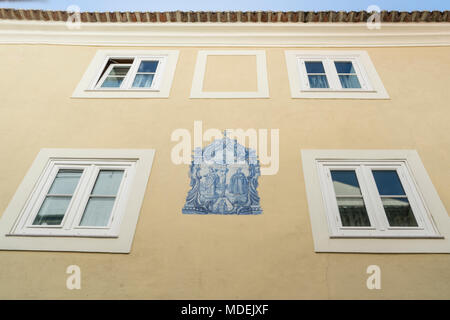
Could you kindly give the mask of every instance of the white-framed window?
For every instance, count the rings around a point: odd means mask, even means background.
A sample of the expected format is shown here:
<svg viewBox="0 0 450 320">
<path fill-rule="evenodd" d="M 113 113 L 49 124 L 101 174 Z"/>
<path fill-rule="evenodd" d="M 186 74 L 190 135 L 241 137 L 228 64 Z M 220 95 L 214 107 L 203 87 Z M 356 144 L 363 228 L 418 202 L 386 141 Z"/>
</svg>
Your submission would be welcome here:
<svg viewBox="0 0 450 320">
<path fill-rule="evenodd" d="M 315 249 L 318 252 L 356 252 L 429 253 L 450 253 L 450 223 L 447 212 L 424 167 L 417 152 L 413 150 L 302 150 L 303 170 Z"/>
<path fill-rule="evenodd" d="M 98 81 L 94 83 L 92 89 L 99 90 L 153 90 L 158 91 L 160 86 L 162 76 L 167 59 L 167 57 L 162 56 L 134 57 L 114 56 L 108 58 L 98 78 Z"/>
<path fill-rule="evenodd" d="M 331 236 L 338 237 L 432 237 L 438 235 L 437 231 L 428 215 L 427 211 L 414 183 L 405 161 L 367 161 L 363 160 L 347 161 L 336 161 L 318 161 L 318 166 L 320 173 L 322 191 L 326 206 L 326 211 L 331 231 Z"/>
<path fill-rule="evenodd" d="M 43 173 L 42 178 L 31 195 L 29 201 L 12 233 L 18 235 L 79 236 L 108 237 L 116 237 L 124 211 L 124 205 L 128 197 L 129 187 L 135 172 L 135 161 L 107 161 L 52 159 Z"/>
<path fill-rule="evenodd" d="M 351 57 L 347 58 L 343 57 L 325 57 L 319 58 L 314 56 L 309 58 L 304 56 L 298 57 L 298 63 L 302 77 L 302 90 L 342 91 L 340 90 L 351 91 L 369 91 L 371 88 L 364 71 L 363 71 L 357 58 Z"/>
<path fill-rule="evenodd" d="M 134 51 L 126 50 L 99 50 L 88 68 L 79 84 L 71 97 L 78 98 L 161 98 L 168 97 L 170 90 L 178 57 L 178 51 L 172 50 L 160 51 L 138 50 Z"/>
<path fill-rule="evenodd" d="M 0 222 L 0 249 L 27 250 L 129 252 L 154 155 L 154 150 L 72 149 L 42 149 L 20 186 Z"/>
<path fill-rule="evenodd" d="M 365 51 L 293 51 L 289 50 L 285 52 L 291 89 L 291 94 L 293 98 L 356 98 L 379 99 L 388 98 L 387 93 L 368 55 Z"/>
</svg>

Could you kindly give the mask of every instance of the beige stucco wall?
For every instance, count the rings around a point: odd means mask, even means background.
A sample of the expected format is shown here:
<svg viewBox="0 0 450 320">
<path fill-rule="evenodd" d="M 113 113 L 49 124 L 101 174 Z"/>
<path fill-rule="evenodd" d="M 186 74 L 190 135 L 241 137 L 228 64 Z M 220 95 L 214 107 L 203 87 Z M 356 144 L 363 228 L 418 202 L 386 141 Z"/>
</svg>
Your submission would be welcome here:
<svg viewBox="0 0 450 320">
<path fill-rule="evenodd" d="M 366 48 L 390 96 L 390 100 L 347 100 L 291 99 L 283 48 L 266 48 L 270 99 L 188 99 L 198 48 L 181 48 L 170 97 L 166 99 L 74 99 L 70 97 L 98 48 L 94 47 L 39 45 L 0 45 L 0 80 L 0 215 L 4 211 L 39 150 L 44 147 L 59 148 L 155 148 L 156 154 L 131 253 L 123 254 L 0 251 L 0 298 L 88 298 L 210 299 L 395 298 L 450 299 L 450 254 L 316 254 L 314 250 L 299 149 L 417 149 L 448 213 L 450 209 L 449 167 L 450 151 L 449 119 L 450 47 Z M 259 192 L 264 213 L 258 216 L 182 215 L 181 211 L 189 186 L 188 165 L 174 165 L 170 159 L 172 131 L 178 128 L 193 130 L 193 120 L 203 120 L 203 128 L 257 128 L 280 128 L 280 168 L 277 175 L 260 177 Z M 72 264 L 80 265 L 82 272 L 82 290 L 66 290 L 66 267 Z M 366 289 L 366 267 L 372 264 L 380 265 L 382 272 L 382 290 Z M 223 63 L 224 71 L 230 67 Z"/>
<path fill-rule="evenodd" d="M 245 56 L 241 55 L 231 56 L 209 55 L 207 58 L 202 91 L 209 92 L 228 92 L 251 91 L 257 91 L 257 71 L 256 56 Z M 227 68 L 222 67 L 227 65 Z"/>
</svg>

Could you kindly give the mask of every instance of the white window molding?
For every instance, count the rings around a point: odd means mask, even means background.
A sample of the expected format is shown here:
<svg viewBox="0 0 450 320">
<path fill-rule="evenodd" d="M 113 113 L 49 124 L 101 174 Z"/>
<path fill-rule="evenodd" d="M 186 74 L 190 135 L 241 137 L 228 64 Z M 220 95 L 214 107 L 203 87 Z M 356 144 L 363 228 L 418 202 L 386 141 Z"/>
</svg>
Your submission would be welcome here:
<svg viewBox="0 0 450 320">
<path fill-rule="evenodd" d="M 303 169 L 315 248 L 315 252 L 359 252 L 400 253 L 450 253 L 450 223 L 447 212 L 436 191 L 422 163 L 418 154 L 415 150 L 302 150 Z M 381 200 L 386 199 L 379 190 L 371 170 L 396 172 L 404 190 L 403 198 L 407 198 L 417 224 L 408 226 L 390 225 Z M 364 203 L 370 223 L 357 226 L 343 223 L 338 206 L 338 197 L 342 201 L 346 201 L 345 196 L 340 197 L 333 184 L 334 179 L 329 173 L 338 171 L 353 171 L 357 178 L 360 190 L 360 196 Z"/>
<path fill-rule="evenodd" d="M 427 23 L 419 22 L 397 23 L 383 22 L 382 33 L 369 29 L 365 23 L 229 23 L 216 22 L 202 23 L 154 23 L 150 24 L 130 22 L 118 23 L 83 23 L 81 29 L 68 29 L 66 24 L 59 21 L 19 20 L 1 19 L 0 24 L 0 43 L 7 44 L 54 44 L 96 46 L 137 47 L 264 47 L 294 48 L 303 47 L 323 48 L 350 47 L 354 48 L 371 47 L 423 47 L 450 46 L 450 34 L 448 30 L 448 23 Z"/>
<path fill-rule="evenodd" d="M 430 218 L 412 179 L 406 161 L 366 160 L 317 160 L 323 197 L 324 199 L 331 237 L 386 238 L 414 237 L 418 238 L 423 237 L 430 238 L 434 237 L 441 238 Z M 399 189 L 403 188 L 403 192 L 387 195 L 380 194 L 374 176 L 373 171 L 393 175 L 400 180 Z M 389 204 L 399 204 L 405 208 L 411 208 L 409 219 L 409 225 L 390 225 L 382 200 Z M 356 212 L 357 225 L 349 223 L 345 224 L 342 218 L 352 217 L 352 213 L 340 213 L 340 209 L 347 212 L 353 207 L 362 211 Z M 344 179 L 354 176 L 353 186 L 334 180 L 332 176 L 339 173 L 344 174 Z M 343 194 L 337 194 L 334 184 L 339 185 Z M 338 198 L 343 205 L 339 208 Z"/>
<path fill-rule="evenodd" d="M 29 200 L 16 224 L 11 231 L 10 235 L 61 236 L 116 237 L 119 235 L 120 223 L 123 217 L 125 205 L 129 194 L 130 185 L 135 173 L 136 160 L 124 160 L 118 161 L 107 159 L 101 161 L 95 160 L 64 159 L 52 158 L 46 167 L 38 184 L 30 196 Z M 120 180 L 114 181 L 117 185 L 117 190 L 109 195 L 92 193 L 95 189 L 98 179 L 105 176 L 103 173 L 113 173 L 120 176 Z M 53 192 L 49 192 L 59 174 L 77 174 L 76 183 L 73 183 L 73 192 L 62 194 Z M 87 219 L 81 219 L 93 211 L 88 211 L 88 205 L 92 200 L 103 201 L 102 205 L 111 211 L 105 210 L 105 218 L 98 224 L 86 224 Z M 56 217 L 57 222 L 51 220 L 53 216 L 46 215 L 37 217 L 46 200 L 62 201 L 66 204 L 61 207 L 62 215 Z M 43 221 L 36 223 L 39 217 Z"/>
<path fill-rule="evenodd" d="M 329 98 L 334 99 L 338 98 L 351 99 L 389 99 L 388 94 L 381 81 L 381 80 L 366 51 L 304 50 L 286 50 L 285 55 L 292 98 Z M 312 86 L 308 74 L 306 64 L 311 62 L 316 62 L 323 66 L 324 71 L 319 74 L 311 74 L 316 76 L 320 75 L 328 80 L 326 86 L 320 88 Z M 353 67 L 352 73 L 347 75 L 338 72 L 335 64 L 340 62 L 351 64 Z M 354 77 L 358 85 L 351 88 L 343 86 L 343 80 L 340 76 Z"/>
<path fill-rule="evenodd" d="M 269 98 L 269 92 L 267 74 L 267 68 L 265 50 L 228 50 L 224 51 L 214 50 L 202 50 L 198 52 L 198 54 L 193 79 L 190 98 Z M 203 84 L 206 70 L 207 58 L 210 55 L 222 56 L 226 55 L 235 56 L 256 56 L 257 89 L 257 91 L 243 92 L 207 92 L 203 91 Z"/>
<path fill-rule="evenodd" d="M 179 54 L 179 50 L 166 50 L 162 51 L 156 50 L 98 50 L 96 54 L 72 95 L 73 98 L 167 98 L 169 95 Z M 139 71 L 139 67 L 143 61 L 154 61 L 158 63 L 156 69 L 146 73 L 152 77 L 151 86 L 139 87 L 134 82 L 137 74 L 145 75 Z M 103 86 L 105 80 L 110 74 L 113 67 L 119 65 L 129 70 L 121 78 L 120 86 L 116 87 L 109 87 Z M 124 63 L 109 64 L 113 59 L 118 60 L 132 60 Z"/>
<path fill-rule="evenodd" d="M 39 153 L 0 220 L 0 250 L 76 251 L 97 252 L 111 252 L 126 253 L 130 251 L 135 230 L 154 156 L 154 150 L 110 149 L 42 149 Z M 40 213 L 48 199 L 59 201 L 63 200 L 64 205 L 59 205 L 57 212 L 49 210 L 44 214 Z M 92 211 L 92 207 L 97 209 Z"/>
<path fill-rule="evenodd" d="M 92 83 L 90 90 L 105 91 L 103 90 L 113 91 L 117 91 L 121 90 L 126 91 L 149 91 L 160 92 L 161 80 L 163 76 L 166 63 L 167 63 L 167 56 L 138 56 L 130 57 L 133 61 L 130 63 L 123 63 L 111 64 L 106 68 L 106 63 L 110 60 L 116 58 L 116 59 L 120 58 L 124 59 L 129 57 L 108 56 L 104 63 L 103 68 L 101 68 L 100 73 L 95 77 L 96 81 Z M 136 77 L 139 75 L 150 75 L 151 77 L 150 86 L 140 87 L 135 85 Z M 106 80 L 111 77 L 123 79 L 119 87 L 110 87 L 104 86 Z M 156 63 L 156 69 L 146 72 L 141 72 L 139 68 L 141 64 L 147 62 Z M 125 76 L 110 76 L 115 67 L 120 67 L 128 69 Z"/>
</svg>

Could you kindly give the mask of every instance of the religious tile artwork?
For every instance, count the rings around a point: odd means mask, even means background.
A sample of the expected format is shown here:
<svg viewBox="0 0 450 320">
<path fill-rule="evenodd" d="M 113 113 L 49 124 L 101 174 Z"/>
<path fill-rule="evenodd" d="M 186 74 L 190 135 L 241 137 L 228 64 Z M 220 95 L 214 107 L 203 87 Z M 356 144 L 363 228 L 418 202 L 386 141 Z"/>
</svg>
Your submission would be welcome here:
<svg viewBox="0 0 450 320">
<path fill-rule="evenodd" d="M 246 148 L 240 144 L 235 140 L 229 139 L 225 134 L 222 139 L 217 139 L 203 149 L 197 147 L 194 151 L 193 161 L 190 166 L 190 184 L 191 188 L 188 193 L 185 204 L 182 210 L 183 214 L 236 214 L 240 215 L 257 214 L 263 213 L 259 203 L 260 201 L 257 190 L 260 173 L 259 161 L 254 150 Z"/>
</svg>

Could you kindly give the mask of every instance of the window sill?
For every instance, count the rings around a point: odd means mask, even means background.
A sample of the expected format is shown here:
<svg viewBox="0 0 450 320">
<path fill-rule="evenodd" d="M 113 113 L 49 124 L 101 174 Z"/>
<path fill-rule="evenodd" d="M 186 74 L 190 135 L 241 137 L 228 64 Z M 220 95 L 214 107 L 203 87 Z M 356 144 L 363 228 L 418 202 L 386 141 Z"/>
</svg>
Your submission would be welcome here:
<svg viewBox="0 0 450 320">
<path fill-rule="evenodd" d="M 75 99 L 79 98 L 83 99 L 88 98 L 98 99 L 96 98 L 105 99 L 112 98 L 116 99 L 125 98 L 123 99 L 132 98 L 144 98 L 146 99 L 150 98 L 163 99 L 168 99 L 168 94 L 165 94 L 159 90 L 128 90 L 130 89 L 122 90 L 118 90 L 116 89 L 112 90 L 108 90 L 88 89 L 90 90 L 85 90 L 78 93 L 74 93 L 71 98 L 75 98 Z"/>
<path fill-rule="evenodd" d="M 406 235 L 402 236 L 382 235 L 366 235 L 368 236 L 360 235 L 330 235 L 330 239 L 353 239 L 357 238 L 366 239 L 445 239 L 445 237 L 440 235 Z"/>
<path fill-rule="evenodd" d="M 390 99 L 388 95 L 384 93 L 372 90 L 320 90 L 301 90 L 292 94 L 291 97 L 295 99 L 357 99 L 369 99 L 388 100 Z"/>
<path fill-rule="evenodd" d="M 117 238 L 120 236 L 116 235 L 101 235 L 87 234 L 83 235 L 69 234 L 51 234 L 53 235 L 47 234 L 34 234 L 30 233 L 30 234 L 9 233 L 4 235 L 7 237 L 41 237 L 52 238 L 56 237 L 61 238 L 61 237 L 76 238 Z"/>
<path fill-rule="evenodd" d="M 115 89 L 89 89 L 84 91 L 87 92 L 160 92 L 160 90 L 158 89 L 144 88 L 140 89 L 136 88 L 132 89 L 119 89 L 113 88 Z"/>
<path fill-rule="evenodd" d="M 350 92 L 365 93 L 377 93 L 377 91 L 373 90 L 352 89 L 332 90 L 334 89 L 323 89 L 317 88 L 319 89 L 302 89 L 299 94 L 304 93 L 310 92 L 323 93 L 329 92 L 334 93 L 346 93 Z"/>
</svg>

